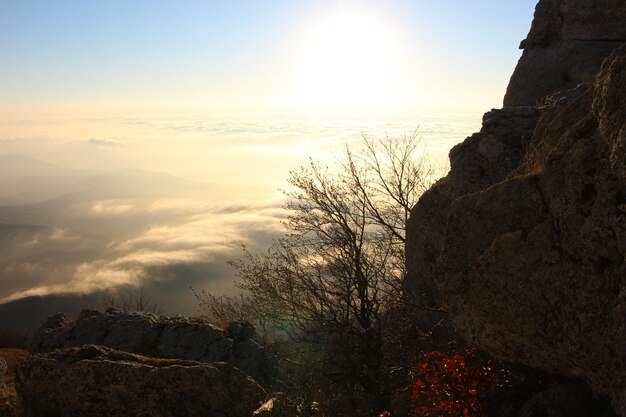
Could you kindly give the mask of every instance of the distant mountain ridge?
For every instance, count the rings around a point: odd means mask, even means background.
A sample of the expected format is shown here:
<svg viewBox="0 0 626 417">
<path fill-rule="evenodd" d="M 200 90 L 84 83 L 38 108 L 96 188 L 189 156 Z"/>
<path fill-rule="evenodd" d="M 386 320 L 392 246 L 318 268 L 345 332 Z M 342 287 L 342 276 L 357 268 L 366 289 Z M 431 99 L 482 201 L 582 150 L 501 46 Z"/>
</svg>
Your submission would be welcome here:
<svg viewBox="0 0 626 417">
<path fill-rule="evenodd" d="M 146 171 L 134 169 L 120 169 L 110 171 L 75 169 L 53 164 L 27 156 L 19 155 L 0 155 L 0 207 L 7 206 L 29 205 L 46 201 L 68 194 L 79 192 L 92 192 L 96 194 L 100 192 L 100 198 L 116 198 L 143 195 L 177 195 L 187 193 L 212 192 L 216 186 L 195 181 L 181 179 L 167 173 Z"/>
<path fill-rule="evenodd" d="M 166 173 L 144 171 L 136 169 L 98 170 L 71 169 L 22 155 L 0 155 L 0 300 L 12 300 L 14 296 L 45 293 L 46 297 L 30 297 L 0 305 L 0 328 L 29 329 L 57 311 L 76 311 L 84 307 L 93 307 L 94 295 L 53 295 L 66 292 L 96 291 L 143 280 L 148 289 L 157 294 L 168 292 L 184 299 L 193 298 L 187 286 L 197 283 L 199 278 L 217 276 L 215 271 L 225 267 L 216 267 L 205 249 L 194 243 L 199 239 L 207 240 L 211 229 L 201 223 L 195 227 L 198 217 L 210 218 L 209 208 L 221 188 L 214 185 L 182 179 Z M 189 223 L 198 232 L 191 243 L 170 232 Z M 158 286 L 169 279 L 177 281 L 177 288 L 165 290 Z M 165 236 L 154 236 L 150 234 L 154 228 L 167 231 Z M 83 289 L 81 282 L 90 280 L 98 282 Z M 100 278 L 101 274 L 113 274 L 115 278 Z"/>
</svg>

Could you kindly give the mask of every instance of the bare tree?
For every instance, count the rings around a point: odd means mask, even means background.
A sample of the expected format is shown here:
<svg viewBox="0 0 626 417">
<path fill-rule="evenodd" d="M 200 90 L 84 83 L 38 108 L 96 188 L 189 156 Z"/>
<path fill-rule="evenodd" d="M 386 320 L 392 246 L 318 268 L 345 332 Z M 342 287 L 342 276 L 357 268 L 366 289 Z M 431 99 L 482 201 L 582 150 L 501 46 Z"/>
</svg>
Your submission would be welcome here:
<svg viewBox="0 0 626 417">
<path fill-rule="evenodd" d="M 241 293 L 235 296 L 217 295 L 203 289 L 198 292 L 194 288 L 190 287 L 199 304 L 200 316 L 208 322 L 216 324 L 225 324 L 232 320 L 240 320 L 258 323 L 258 313 L 252 304 L 250 297 L 248 295 Z"/>
<path fill-rule="evenodd" d="M 110 308 L 114 308 L 126 311 L 130 311 L 156 313 L 160 313 L 160 309 L 158 305 L 149 298 L 143 287 L 142 287 L 130 290 L 120 290 L 113 292 L 106 292 L 101 298 L 99 307 L 105 310 Z"/>
<path fill-rule="evenodd" d="M 240 300 L 204 297 L 211 302 L 225 305 L 227 310 L 236 312 L 243 304 L 253 308 L 247 312 L 274 330 L 311 349 L 297 349 L 300 358 L 315 366 L 325 380 L 340 388 L 336 392 L 349 392 L 356 400 L 360 391 L 372 410 L 381 409 L 386 401 L 380 382 L 385 314 L 401 296 L 400 283 L 405 273 L 404 264 L 405 226 L 412 207 L 430 184 L 435 172 L 424 157 L 419 136 L 415 133 L 400 138 L 364 139 L 362 148 L 355 152 L 348 148 L 334 171 L 312 160 L 308 166 L 290 174 L 290 190 L 284 191 L 289 200 L 285 207 L 290 212 L 285 224 L 288 234 L 277 240 L 265 253 L 252 253 L 244 248 L 244 257 L 233 264 L 238 270 L 239 286 L 247 293 Z"/>
</svg>

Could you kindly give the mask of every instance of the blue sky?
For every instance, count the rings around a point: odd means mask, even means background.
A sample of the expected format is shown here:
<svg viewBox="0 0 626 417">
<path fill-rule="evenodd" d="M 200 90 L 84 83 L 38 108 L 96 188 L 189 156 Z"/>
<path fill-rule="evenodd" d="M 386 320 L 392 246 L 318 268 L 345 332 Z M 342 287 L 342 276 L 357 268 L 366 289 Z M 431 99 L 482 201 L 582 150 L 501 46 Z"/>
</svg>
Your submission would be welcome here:
<svg viewBox="0 0 626 417">
<path fill-rule="evenodd" d="M 298 93 L 288 82 L 293 70 L 293 58 L 303 47 L 301 41 L 303 31 L 325 17 L 342 10 L 368 13 L 393 30 L 393 43 L 399 45 L 404 65 L 413 76 L 402 82 L 415 98 L 403 101 L 402 106 L 469 108 L 485 106 L 501 96 L 519 54 L 517 46 L 529 30 L 535 0 L 497 1 L 493 0 L 383 1 L 157 1 L 56 1 L 6 0 L 0 3 L 0 92 L 0 112 L 18 108 L 23 114 L 53 112 L 60 109 L 133 110 L 185 111 L 189 108 L 219 109 L 221 105 L 230 110 L 249 108 L 260 110 L 293 106 Z"/>
</svg>

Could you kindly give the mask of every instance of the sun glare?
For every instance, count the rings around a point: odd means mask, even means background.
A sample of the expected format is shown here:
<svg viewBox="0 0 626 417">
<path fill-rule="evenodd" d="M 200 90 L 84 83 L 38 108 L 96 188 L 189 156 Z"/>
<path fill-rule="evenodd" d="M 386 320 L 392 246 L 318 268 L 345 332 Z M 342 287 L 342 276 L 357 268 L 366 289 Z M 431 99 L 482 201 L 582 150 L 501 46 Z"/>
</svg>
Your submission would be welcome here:
<svg viewBox="0 0 626 417">
<path fill-rule="evenodd" d="M 343 12 L 329 17 L 312 26 L 301 50 L 301 78 L 302 100 L 309 105 L 331 109 L 362 108 L 382 107 L 393 103 L 398 91 L 398 61 L 397 46 L 389 29 L 374 17 L 358 13 L 347 13 Z"/>
</svg>

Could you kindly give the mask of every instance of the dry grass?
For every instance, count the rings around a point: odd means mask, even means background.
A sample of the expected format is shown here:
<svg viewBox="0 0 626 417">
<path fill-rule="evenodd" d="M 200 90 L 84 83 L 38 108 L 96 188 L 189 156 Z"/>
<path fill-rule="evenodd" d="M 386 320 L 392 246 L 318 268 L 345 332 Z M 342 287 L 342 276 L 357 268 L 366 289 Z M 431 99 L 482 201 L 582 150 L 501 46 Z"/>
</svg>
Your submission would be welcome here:
<svg viewBox="0 0 626 417">
<path fill-rule="evenodd" d="M 5 413 L 12 415 L 15 405 L 16 396 L 14 384 L 15 368 L 27 357 L 28 353 L 26 350 L 15 348 L 0 348 L 0 356 L 8 363 L 8 370 L 5 377 L 6 389 L 0 395 L 0 414 Z"/>
<path fill-rule="evenodd" d="M 544 171 L 547 164 L 547 157 L 543 154 L 541 149 L 531 142 L 526 148 L 522 160 L 517 168 L 510 173 L 509 179 L 519 178 L 528 175 L 537 175 Z"/>
</svg>

